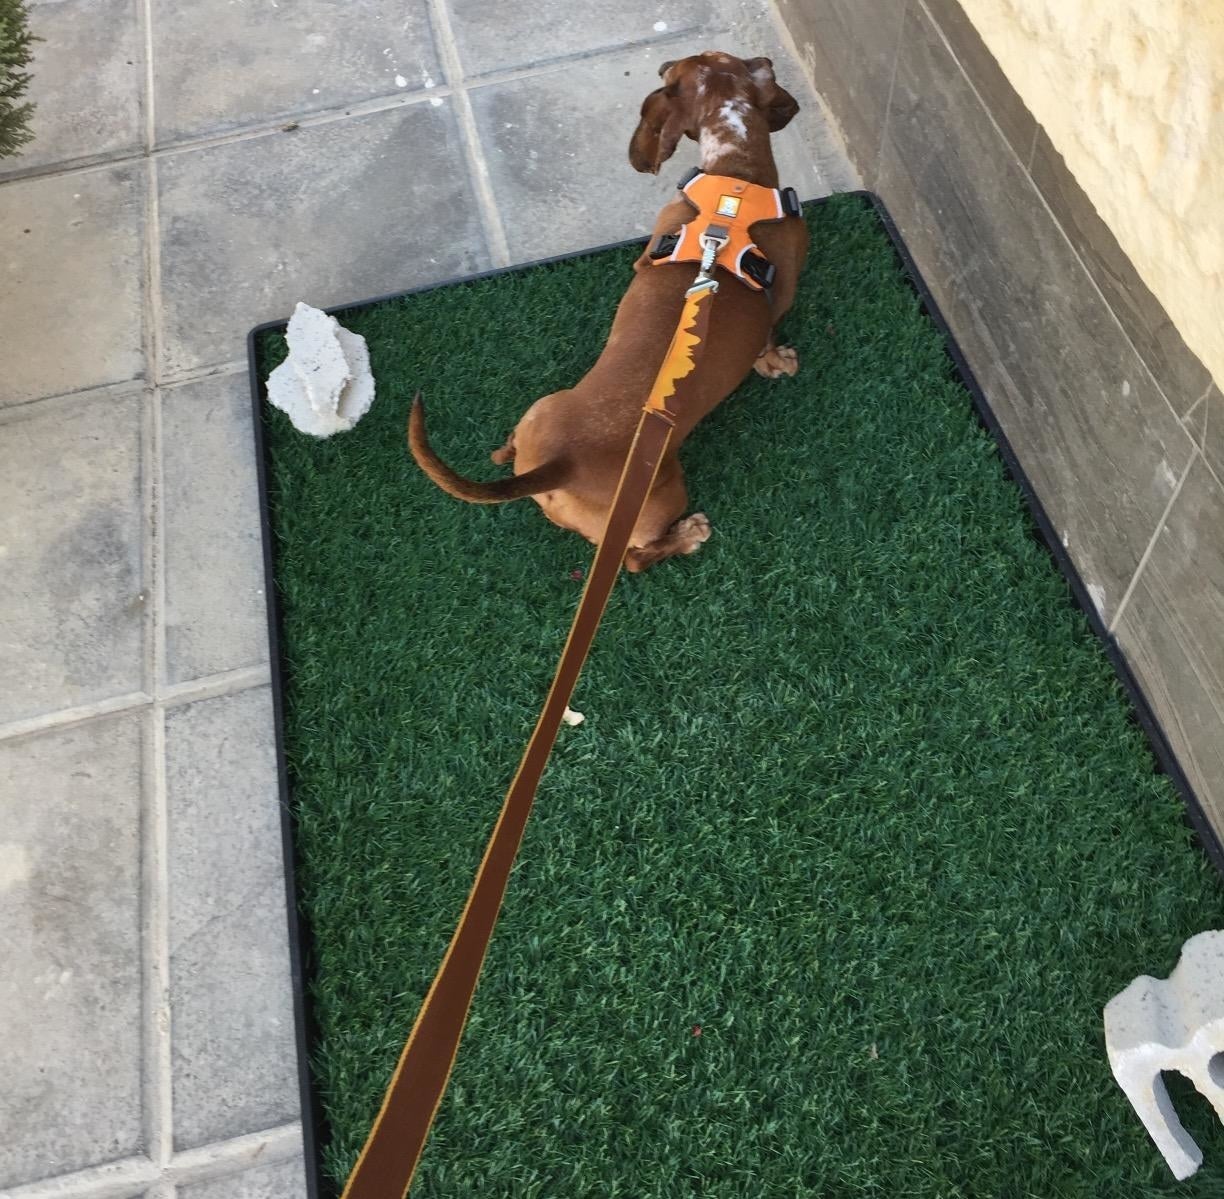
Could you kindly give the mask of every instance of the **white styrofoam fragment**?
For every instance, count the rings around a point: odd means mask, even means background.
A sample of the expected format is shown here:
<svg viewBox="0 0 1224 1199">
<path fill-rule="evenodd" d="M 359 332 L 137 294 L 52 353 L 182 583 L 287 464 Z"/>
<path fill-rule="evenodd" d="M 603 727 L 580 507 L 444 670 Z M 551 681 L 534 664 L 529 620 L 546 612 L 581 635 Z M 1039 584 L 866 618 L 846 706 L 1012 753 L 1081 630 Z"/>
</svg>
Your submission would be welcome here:
<svg viewBox="0 0 1224 1199">
<path fill-rule="evenodd" d="M 1169 1070 L 1181 1072 L 1210 1103 L 1224 1123 L 1224 931 L 1207 931 L 1185 941 L 1179 961 L 1166 980 L 1142 975 L 1107 1003 L 1104 1013 L 1106 1048 L 1112 1072 L 1177 1179 L 1187 1178 L 1201 1166 L 1202 1152 L 1180 1122 L 1160 1073 Z"/>
<path fill-rule="evenodd" d="M 297 430 L 318 437 L 326 437 L 352 428 L 373 403 L 375 389 L 365 339 L 341 327 L 336 320 L 320 310 L 298 303 L 287 327 L 288 357 L 268 378 L 268 401 L 286 413 Z"/>
<path fill-rule="evenodd" d="M 341 393 L 337 407 L 337 415 L 347 423 L 346 427 L 350 428 L 369 410 L 374 398 L 374 381 L 371 371 L 368 349 L 364 338 L 336 324 L 335 333 L 349 367 L 351 378 Z"/>
</svg>

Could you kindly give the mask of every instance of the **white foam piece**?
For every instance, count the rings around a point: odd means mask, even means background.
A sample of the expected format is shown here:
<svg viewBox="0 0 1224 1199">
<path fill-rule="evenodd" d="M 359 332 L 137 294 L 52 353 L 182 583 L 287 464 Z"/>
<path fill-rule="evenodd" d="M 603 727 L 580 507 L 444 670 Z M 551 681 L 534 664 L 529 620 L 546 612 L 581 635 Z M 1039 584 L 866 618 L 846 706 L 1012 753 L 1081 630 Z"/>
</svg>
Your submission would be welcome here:
<svg viewBox="0 0 1224 1199">
<path fill-rule="evenodd" d="M 1224 1123 L 1224 931 L 1207 931 L 1186 940 L 1177 965 L 1166 980 L 1141 975 L 1107 1004 L 1104 1013 L 1106 1048 L 1112 1072 L 1177 1179 L 1186 1179 L 1199 1168 L 1204 1155 L 1180 1122 L 1161 1076 L 1162 1070 L 1182 1073 L 1211 1104 Z"/>
<path fill-rule="evenodd" d="M 297 430 L 320 438 L 351 429 L 373 404 L 375 389 L 365 338 L 341 327 L 336 320 L 320 310 L 298 302 L 287 326 L 288 358 L 270 374 L 267 385 L 268 401 L 287 414 Z"/>
</svg>

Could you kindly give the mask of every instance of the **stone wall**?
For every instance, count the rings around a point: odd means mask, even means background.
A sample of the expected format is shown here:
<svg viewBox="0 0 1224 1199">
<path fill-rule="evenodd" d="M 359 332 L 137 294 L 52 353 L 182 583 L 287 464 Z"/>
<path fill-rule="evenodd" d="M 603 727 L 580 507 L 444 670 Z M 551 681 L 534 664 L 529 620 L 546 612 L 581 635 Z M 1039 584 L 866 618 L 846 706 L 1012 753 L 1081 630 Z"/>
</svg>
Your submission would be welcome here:
<svg viewBox="0 0 1224 1199">
<path fill-rule="evenodd" d="M 1207 842 L 1224 835 L 1224 397 L 1064 161 L 1044 119 L 1094 185 L 1108 191 L 1107 149 L 1133 137 L 1158 177 L 1161 160 L 1179 154 L 1176 136 L 1166 129 L 1160 151 L 1147 143 L 1158 135 L 1120 128 L 1145 89 L 1168 100 L 1153 121 L 1180 121 L 1176 63 L 1163 83 L 1156 70 L 1125 92 L 1097 75 L 1098 104 L 1091 110 L 1069 81 L 1091 22 L 1057 15 L 1070 0 L 964 0 L 968 9 L 997 16 L 999 53 L 1025 58 L 1023 84 L 1034 93 L 1031 112 L 956 0 L 778 0 L 782 17 L 866 187 L 882 196 L 1115 643 L 1135 673 L 1209 823 Z M 1194 246 L 1184 223 L 1209 240 L 1224 210 L 1200 214 L 1195 206 L 1216 184 L 1218 167 L 1202 168 L 1193 203 L 1164 181 L 1117 190 L 1116 203 L 1151 192 L 1152 216 L 1133 213 L 1127 236 L 1160 263 L 1143 262 L 1154 284 L 1207 307 L 1212 255 L 1197 254 L 1202 273 L 1182 292 L 1168 282 L 1178 273 L 1169 242 Z M 1010 13 L 1027 38 L 1053 37 L 1046 26 L 1014 16 L 1027 5 L 1063 37 L 1045 60 L 1017 33 L 1004 35 Z M 1198 338 L 1208 348 L 1223 345 L 1218 318 Z M 1113 142 L 1092 140 L 1095 122 L 1114 122 Z M 1142 0 L 1126 0 L 1116 11 L 1139 13 Z M 1057 83 L 1042 80 L 1043 68 L 1067 76 Z"/>
<path fill-rule="evenodd" d="M 1118 0 L 962 0 L 962 8 L 1141 276 L 1218 383 L 1224 383 L 1224 7 L 1216 0 Z"/>
</svg>

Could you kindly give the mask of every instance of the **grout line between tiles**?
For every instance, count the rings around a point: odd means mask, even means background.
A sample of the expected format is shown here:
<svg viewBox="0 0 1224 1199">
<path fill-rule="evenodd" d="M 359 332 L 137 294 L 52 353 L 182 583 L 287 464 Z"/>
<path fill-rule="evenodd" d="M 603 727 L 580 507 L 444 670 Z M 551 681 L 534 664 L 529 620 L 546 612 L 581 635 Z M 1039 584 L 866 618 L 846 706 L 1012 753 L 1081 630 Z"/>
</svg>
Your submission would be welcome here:
<svg viewBox="0 0 1224 1199">
<path fill-rule="evenodd" d="M 145 797 L 142 880 L 144 896 L 144 943 L 146 1002 L 145 1007 L 144 1112 L 146 1135 L 145 1146 L 159 1172 L 167 1165 L 173 1152 L 173 1118 L 169 949 L 168 824 L 166 776 L 165 714 L 159 705 L 153 705 L 148 770 L 145 785 Z"/>
<path fill-rule="evenodd" d="M 1213 406 L 1210 400 L 1212 391 L 1217 389 L 1214 380 L 1207 388 L 1191 410 L 1198 407 L 1200 403 L 1204 405 L 1203 418 L 1203 427 L 1201 431 L 1200 446 L 1204 466 L 1218 485 L 1224 490 L 1224 478 L 1207 454 L 1208 435 L 1210 427 L 1210 415 Z"/>
<path fill-rule="evenodd" d="M 147 328 L 146 335 L 146 375 L 155 389 L 160 391 L 164 340 L 163 315 L 161 299 L 160 224 L 159 171 L 157 161 L 150 156 L 147 168 L 147 182 L 148 188 L 145 235 L 147 243 L 146 258 L 146 277 L 145 316 Z"/>
<path fill-rule="evenodd" d="M 158 447 L 160 441 L 158 412 L 159 402 L 156 388 L 146 388 L 141 409 L 141 448 L 140 471 L 141 517 L 141 591 L 138 598 L 142 606 L 141 637 L 141 667 L 143 692 L 147 695 L 155 695 L 156 665 L 156 635 L 157 603 L 155 595 L 158 575 L 155 540 L 153 534 L 156 524 L 157 491 L 159 486 Z"/>
<path fill-rule="evenodd" d="M 156 160 L 259 138 L 285 132 L 286 124 L 298 128 L 309 128 L 423 103 L 435 97 L 445 97 L 451 94 L 449 87 L 437 87 L 430 90 L 385 97 L 307 114 L 284 116 L 270 122 L 260 122 L 216 134 L 206 134 L 97 160 L 50 165 L 33 169 L 23 174 L 15 173 L 0 179 L 0 188 L 6 184 L 45 178 L 91 174 L 151 159 Z"/>
<path fill-rule="evenodd" d="M 235 1174 L 251 1167 L 276 1164 L 300 1156 L 302 1149 L 301 1125 L 293 1123 L 176 1153 L 162 1171 L 147 1157 L 139 1156 L 19 1186 L 0 1193 L 0 1199 L 130 1199 L 134 1192 L 153 1186 L 146 1194 L 170 1193 L 175 1185 L 203 1181 Z"/>
<path fill-rule="evenodd" d="M 301 1123 L 292 1123 L 175 1154 L 167 1169 L 167 1179 L 177 1184 L 202 1181 L 238 1173 L 249 1167 L 270 1165 L 301 1157 L 303 1150 Z"/>
<path fill-rule="evenodd" d="M 1209 418 L 1210 406 L 1208 399 L 1211 389 L 1210 385 L 1206 391 L 1179 417 L 1186 432 L 1191 438 L 1199 452 L 1204 455 L 1204 463 L 1211 469 L 1210 464 L 1205 459 L 1207 439 L 1207 422 Z M 1192 427 L 1192 417 L 1202 408 L 1203 423 L 1202 428 L 1197 435 Z"/>
<path fill-rule="evenodd" d="M 0 406 L 0 426 L 27 419 L 40 414 L 47 407 L 108 398 L 120 398 L 137 395 L 148 390 L 149 384 L 142 376 L 127 381 L 89 386 L 68 392 L 35 397 Z"/>
<path fill-rule="evenodd" d="M 463 84 L 463 70 L 460 56 L 445 0 L 428 0 L 428 7 L 444 74 L 453 91 L 456 113 L 465 154 L 493 266 L 499 267 L 511 265 L 511 257 L 505 230 L 497 206 L 487 162 L 483 150 L 470 98 Z"/>
<path fill-rule="evenodd" d="M 158 701 L 167 709 L 198 701 L 236 694 L 269 684 L 271 679 L 270 665 L 266 663 L 255 666 L 239 668 L 203 678 L 164 686 Z"/>
<path fill-rule="evenodd" d="M 0 742 L 14 740 L 142 710 L 159 703 L 167 709 L 202 700 L 233 695 L 268 684 L 270 680 L 270 666 L 264 663 L 205 676 L 166 686 L 158 699 L 143 691 L 128 692 L 90 703 L 17 720 L 0 725 Z"/>
<path fill-rule="evenodd" d="M 138 11 L 143 37 L 142 47 L 144 72 L 143 109 L 144 124 L 143 133 L 143 153 L 148 154 L 156 144 L 155 82 L 152 17 L 152 0 L 138 0 Z"/>
<path fill-rule="evenodd" d="M 450 81 L 431 88 L 401 91 L 307 113 L 292 113 L 242 126 L 220 133 L 195 135 L 157 145 L 152 99 L 153 89 L 151 22 L 148 18 L 148 0 L 141 0 L 141 10 L 146 16 L 146 93 L 144 145 L 140 150 L 130 150 L 103 157 L 92 157 L 42 165 L 0 176 L 0 185 L 42 178 L 99 172 L 120 166 L 248 140 L 281 132 L 290 124 L 302 129 L 453 97 L 458 89 L 472 90 L 556 73 L 579 62 L 609 57 L 654 45 L 662 48 L 691 37 L 698 27 L 669 31 L 666 36 L 622 43 L 592 52 L 567 55 L 528 66 L 497 70 L 463 80 L 460 86 Z"/>
<path fill-rule="evenodd" d="M 147 707 L 153 698 L 142 690 L 122 694 L 98 701 L 6 723 L 0 726 L 0 742 L 35 735 L 52 730 L 68 728 L 96 719 L 102 719 Z"/>
<path fill-rule="evenodd" d="M 145 119 L 144 147 L 99 158 L 78 159 L 63 163 L 44 164 L 24 171 L 13 171 L 0 178 L 0 185 L 55 177 L 97 173 L 150 159 L 155 160 L 286 132 L 286 125 L 304 129 L 446 99 L 456 98 L 457 92 L 477 89 L 554 74 L 578 62 L 607 57 L 652 45 L 663 47 L 689 36 L 692 31 L 679 31 L 660 38 L 618 45 L 590 54 L 568 56 L 532 66 L 496 71 L 466 80 L 458 87 L 448 83 L 429 88 L 385 95 L 308 113 L 288 114 L 217 133 L 195 135 L 157 145 L 155 140 L 154 119 L 150 104 Z M 146 54 L 151 55 L 151 46 L 146 46 Z"/>
<path fill-rule="evenodd" d="M 165 375 L 160 380 L 158 384 L 162 392 L 212 378 L 221 378 L 247 372 L 249 364 L 245 358 L 190 369 Z"/>
<path fill-rule="evenodd" d="M 696 33 L 715 38 L 727 32 L 723 27 L 709 28 L 699 26 L 668 29 L 664 35 L 627 41 L 593 50 L 568 53 L 517 68 L 497 69 L 470 76 L 464 75 L 456 86 L 468 91 L 495 85 L 556 73 L 578 63 L 608 58 L 654 47 L 664 50 L 671 45 L 691 41 Z"/>
<path fill-rule="evenodd" d="M 1197 449 L 1191 455 L 1161 515 L 1120 602 L 1108 626 L 1108 632 L 1112 635 L 1116 635 L 1117 629 L 1135 589 L 1154 551 L 1157 542 L 1195 462 L 1200 456 Z"/>
<path fill-rule="evenodd" d="M 173 1155 L 173 1071 L 171 1037 L 169 841 L 165 711 L 157 701 L 165 671 L 165 591 L 163 443 L 161 393 L 159 383 L 162 337 L 160 295 L 160 223 L 157 163 L 152 154 L 156 143 L 156 91 L 151 0 L 139 0 L 144 39 L 144 155 L 146 159 L 146 201 L 144 235 L 143 336 L 147 378 L 152 385 L 149 401 L 150 426 L 146 462 L 149 478 L 144 538 L 150 573 L 146 584 L 151 590 L 151 625 L 148 629 L 146 660 L 146 691 L 154 697 L 151 716 L 150 756 L 143 786 L 143 921 L 146 1000 L 143 1110 L 146 1134 L 145 1147 L 155 1167 L 163 1171 Z M 172 1199 L 173 1188 L 159 1183 L 149 1194 L 149 1199 Z"/>
<path fill-rule="evenodd" d="M 141 1191 L 155 1181 L 158 1175 L 157 1169 L 150 1160 L 142 1156 L 118 1161 L 68 1174 L 18 1186 L 0 1193 L 0 1199 L 130 1199 L 135 1192 Z"/>
</svg>

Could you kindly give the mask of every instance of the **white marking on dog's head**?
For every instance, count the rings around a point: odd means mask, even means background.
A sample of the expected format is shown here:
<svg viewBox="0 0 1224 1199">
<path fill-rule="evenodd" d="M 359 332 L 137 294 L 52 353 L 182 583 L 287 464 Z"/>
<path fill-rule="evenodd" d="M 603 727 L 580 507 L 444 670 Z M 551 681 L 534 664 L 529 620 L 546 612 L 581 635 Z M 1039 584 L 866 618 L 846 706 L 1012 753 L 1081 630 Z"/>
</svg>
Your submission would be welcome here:
<svg viewBox="0 0 1224 1199">
<path fill-rule="evenodd" d="M 699 146 L 701 157 L 702 168 L 707 169 L 721 158 L 740 148 L 741 143 L 731 138 L 725 136 L 726 131 L 720 126 L 702 127 L 699 136 Z"/>
<path fill-rule="evenodd" d="M 741 98 L 725 101 L 718 112 L 730 133 L 743 139 L 747 134 L 747 128 L 744 117 L 748 110 L 748 103 Z"/>
</svg>

